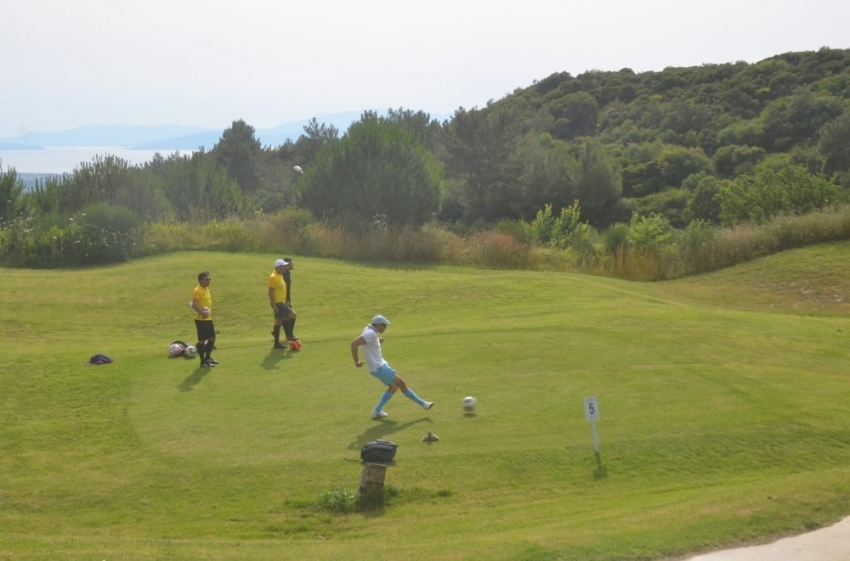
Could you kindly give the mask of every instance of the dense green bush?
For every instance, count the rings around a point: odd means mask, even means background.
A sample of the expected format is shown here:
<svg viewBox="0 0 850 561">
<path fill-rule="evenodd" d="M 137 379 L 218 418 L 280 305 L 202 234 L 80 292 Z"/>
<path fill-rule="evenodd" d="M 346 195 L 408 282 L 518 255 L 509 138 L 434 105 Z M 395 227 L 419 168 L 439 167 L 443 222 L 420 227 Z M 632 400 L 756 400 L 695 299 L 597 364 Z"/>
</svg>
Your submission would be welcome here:
<svg viewBox="0 0 850 561">
<path fill-rule="evenodd" d="M 36 268 L 68 267 L 122 262 L 127 260 L 132 256 L 136 238 L 134 233 L 111 232 L 100 228 L 93 224 L 78 224 L 72 220 L 63 227 L 55 225 L 43 230 L 33 228 L 30 219 L 17 219 L 9 225 L 4 236 L 3 261 L 9 265 Z"/>
<path fill-rule="evenodd" d="M 622 223 L 616 223 L 603 232 L 601 238 L 603 247 L 609 254 L 616 254 L 625 250 L 629 242 L 629 225 Z"/>
<path fill-rule="evenodd" d="M 104 231 L 122 234 L 128 234 L 141 226 L 141 220 L 130 210 L 124 207 L 111 205 L 103 203 L 89 205 L 83 209 L 82 215 L 80 221 L 82 224 L 89 225 Z"/>
<path fill-rule="evenodd" d="M 833 183 L 811 174 L 802 166 L 781 164 L 762 166 L 752 173 L 741 176 L 720 186 L 716 197 L 721 209 L 720 216 L 724 224 L 734 224 L 745 221 L 761 222 L 781 214 L 801 214 L 813 211 L 835 203 L 839 200 L 840 188 Z"/>
<path fill-rule="evenodd" d="M 645 216 L 634 215 L 629 226 L 629 231 L 628 238 L 630 247 L 640 252 L 648 252 L 650 253 L 659 251 L 665 243 L 672 238 L 672 228 L 667 220 L 659 214 L 652 213 Z"/>
</svg>

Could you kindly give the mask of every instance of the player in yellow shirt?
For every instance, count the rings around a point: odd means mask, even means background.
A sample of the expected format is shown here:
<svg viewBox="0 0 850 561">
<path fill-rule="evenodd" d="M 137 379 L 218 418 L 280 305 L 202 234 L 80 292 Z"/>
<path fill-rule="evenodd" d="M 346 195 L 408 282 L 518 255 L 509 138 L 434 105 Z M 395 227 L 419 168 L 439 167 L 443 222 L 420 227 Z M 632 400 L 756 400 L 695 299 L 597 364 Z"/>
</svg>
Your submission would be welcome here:
<svg viewBox="0 0 850 561">
<path fill-rule="evenodd" d="M 268 292 L 270 304 L 274 315 L 274 325 L 271 333 L 274 338 L 274 348 L 279 349 L 287 348 L 280 341 L 280 332 L 282 327 L 287 341 L 288 342 L 299 340 L 294 334 L 294 326 L 297 315 L 291 306 L 291 279 L 290 272 L 293 267 L 292 259 L 286 258 L 275 260 L 273 271 L 268 278 Z"/>
<path fill-rule="evenodd" d="M 191 308 L 195 311 L 195 322 L 198 341 L 196 346 L 202 367 L 213 367 L 219 362 L 210 357 L 216 337 L 215 329 L 212 318 L 212 300 L 209 286 L 211 279 L 209 271 L 204 271 L 198 274 L 198 284 L 193 292 Z"/>
</svg>

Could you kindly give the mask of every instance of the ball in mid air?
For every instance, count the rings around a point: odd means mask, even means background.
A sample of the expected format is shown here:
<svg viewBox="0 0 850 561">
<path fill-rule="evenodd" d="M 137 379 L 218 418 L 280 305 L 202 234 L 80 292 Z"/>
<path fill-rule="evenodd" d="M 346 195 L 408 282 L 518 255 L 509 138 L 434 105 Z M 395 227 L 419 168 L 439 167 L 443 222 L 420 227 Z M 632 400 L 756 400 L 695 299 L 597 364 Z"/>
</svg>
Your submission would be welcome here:
<svg viewBox="0 0 850 561">
<path fill-rule="evenodd" d="M 462 406 L 465 411 L 470 412 L 474 411 L 477 406 L 477 398 L 470 396 L 466 396 L 462 401 Z"/>
</svg>

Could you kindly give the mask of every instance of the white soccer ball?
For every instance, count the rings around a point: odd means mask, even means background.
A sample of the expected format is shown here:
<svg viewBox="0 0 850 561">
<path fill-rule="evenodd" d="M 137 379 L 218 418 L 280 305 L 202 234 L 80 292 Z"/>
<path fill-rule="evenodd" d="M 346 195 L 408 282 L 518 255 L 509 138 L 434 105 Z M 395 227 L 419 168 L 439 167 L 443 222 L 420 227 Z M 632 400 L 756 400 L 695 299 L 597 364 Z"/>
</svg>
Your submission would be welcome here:
<svg viewBox="0 0 850 561">
<path fill-rule="evenodd" d="M 293 168 L 295 172 L 300 173 L 298 174 L 303 174 L 303 170 L 300 166 L 296 165 Z"/>
<path fill-rule="evenodd" d="M 210 308 L 209 308 L 205 306 L 201 308 L 202 315 L 204 314 L 209 315 L 210 313 Z"/>
<path fill-rule="evenodd" d="M 186 357 L 192 359 L 196 357 L 198 353 L 196 346 L 188 345 L 185 350 L 184 353 Z"/>
<path fill-rule="evenodd" d="M 172 343 L 169 347 L 169 357 L 176 357 L 182 355 L 184 351 L 184 347 L 178 343 Z"/>
<path fill-rule="evenodd" d="M 464 410 L 468 412 L 472 412 L 477 406 L 477 398 L 470 396 L 466 396 L 462 401 L 462 406 Z"/>
</svg>

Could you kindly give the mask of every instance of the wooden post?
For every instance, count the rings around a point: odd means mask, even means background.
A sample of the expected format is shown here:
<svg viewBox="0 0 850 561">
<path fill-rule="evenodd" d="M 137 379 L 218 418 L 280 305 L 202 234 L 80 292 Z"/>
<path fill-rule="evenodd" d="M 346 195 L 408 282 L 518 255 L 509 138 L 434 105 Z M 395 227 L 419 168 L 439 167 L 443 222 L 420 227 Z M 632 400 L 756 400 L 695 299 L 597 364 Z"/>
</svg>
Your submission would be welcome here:
<svg viewBox="0 0 850 561">
<path fill-rule="evenodd" d="M 386 465 L 371 463 L 366 462 L 364 466 L 361 475 L 359 489 L 360 498 L 382 494 L 383 490 L 386 472 Z"/>
</svg>

